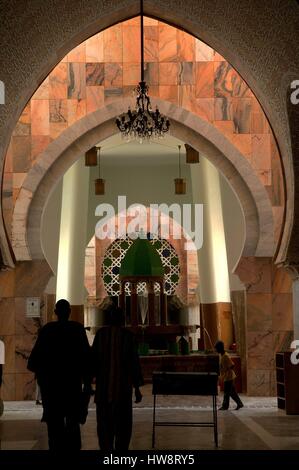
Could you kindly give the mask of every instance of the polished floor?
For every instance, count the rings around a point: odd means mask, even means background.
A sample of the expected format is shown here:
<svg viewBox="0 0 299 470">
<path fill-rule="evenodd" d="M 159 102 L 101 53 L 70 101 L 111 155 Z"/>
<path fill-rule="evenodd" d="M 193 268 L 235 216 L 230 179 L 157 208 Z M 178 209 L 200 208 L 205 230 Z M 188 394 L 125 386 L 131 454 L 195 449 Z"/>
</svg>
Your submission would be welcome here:
<svg viewBox="0 0 299 470">
<path fill-rule="evenodd" d="M 230 411 L 218 411 L 219 439 L 219 449 L 260 450 L 299 450 L 299 416 L 285 415 L 284 411 L 276 409 L 276 398 L 257 398 L 242 396 L 245 407 L 238 411 L 234 410 L 235 403 L 231 403 Z M 46 425 L 40 422 L 42 409 L 33 402 L 6 402 L 4 415 L 0 418 L 0 441 L 2 450 L 40 450 L 47 449 L 47 440 Z M 157 399 L 157 420 L 168 421 L 210 421 L 212 416 L 211 398 L 207 397 L 159 397 Z M 213 430 L 208 428 L 160 427 L 156 431 L 156 449 L 174 449 L 210 450 L 214 449 Z M 150 386 L 144 386 L 143 391 L 144 398 L 140 405 L 134 405 L 134 425 L 131 446 L 131 450 L 146 450 L 151 449 L 153 402 Z M 83 450 L 97 450 L 96 423 L 94 403 L 91 403 L 87 422 L 82 428 L 82 434 Z M 221 396 L 217 400 L 221 405 Z"/>
</svg>

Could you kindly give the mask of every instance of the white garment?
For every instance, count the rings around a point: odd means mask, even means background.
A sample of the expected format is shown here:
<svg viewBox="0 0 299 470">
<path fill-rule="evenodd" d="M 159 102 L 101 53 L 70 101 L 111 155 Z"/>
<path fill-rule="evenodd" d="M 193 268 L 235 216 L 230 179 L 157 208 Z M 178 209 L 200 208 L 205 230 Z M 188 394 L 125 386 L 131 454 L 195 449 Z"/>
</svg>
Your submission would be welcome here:
<svg viewBox="0 0 299 470">
<path fill-rule="evenodd" d="M 0 341 L 0 364 L 5 364 L 5 346 L 3 341 L 1 339 Z"/>
</svg>

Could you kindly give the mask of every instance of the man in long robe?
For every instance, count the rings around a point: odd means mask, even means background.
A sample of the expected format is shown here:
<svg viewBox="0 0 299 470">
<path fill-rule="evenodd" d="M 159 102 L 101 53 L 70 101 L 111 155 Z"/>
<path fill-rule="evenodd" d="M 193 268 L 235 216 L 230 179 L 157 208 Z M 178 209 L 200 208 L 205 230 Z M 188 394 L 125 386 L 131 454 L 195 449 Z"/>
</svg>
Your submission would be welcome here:
<svg viewBox="0 0 299 470">
<path fill-rule="evenodd" d="M 90 384 L 90 348 L 84 327 L 80 322 L 69 321 L 71 309 L 70 305 L 66 300 L 62 299 L 56 303 L 55 310 L 58 320 L 48 323 L 41 329 L 28 361 L 28 369 L 35 373 L 40 389 L 43 408 L 43 421 L 47 422 L 48 432 L 49 449 L 56 452 L 80 450 L 81 444 L 80 422 L 84 422 L 82 418 L 84 395 L 82 391 L 82 383 L 88 388 Z"/>
<path fill-rule="evenodd" d="M 96 388 L 95 399 L 97 410 L 97 430 L 100 449 L 107 451 L 116 450 L 125 452 L 129 447 L 132 431 L 132 395 L 134 387 L 136 402 L 140 402 L 142 398 L 139 388 L 143 383 L 141 369 L 134 334 L 122 327 L 123 312 L 120 308 L 112 307 L 109 312 L 109 326 L 103 327 L 97 331 L 92 347 L 92 356 L 93 374 L 96 379 Z"/>
</svg>

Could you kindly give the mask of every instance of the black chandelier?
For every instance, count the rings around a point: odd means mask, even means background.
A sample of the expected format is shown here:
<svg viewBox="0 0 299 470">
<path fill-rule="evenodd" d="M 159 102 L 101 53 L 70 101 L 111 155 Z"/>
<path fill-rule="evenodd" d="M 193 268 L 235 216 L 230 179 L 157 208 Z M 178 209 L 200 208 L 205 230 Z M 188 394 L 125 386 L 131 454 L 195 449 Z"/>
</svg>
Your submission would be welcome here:
<svg viewBox="0 0 299 470">
<path fill-rule="evenodd" d="M 140 0 L 141 32 L 141 80 L 134 90 L 137 96 L 135 110 L 128 109 L 128 112 L 123 114 L 116 119 L 117 126 L 123 137 L 129 139 L 130 137 L 140 139 L 141 143 L 145 139 L 149 139 L 152 137 L 162 137 L 168 132 L 170 125 L 169 119 L 161 114 L 157 106 L 153 112 L 148 94 L 149 88 L 144 79 L 144 37 L 143 14 L 143 0 Z"/>
</svg>

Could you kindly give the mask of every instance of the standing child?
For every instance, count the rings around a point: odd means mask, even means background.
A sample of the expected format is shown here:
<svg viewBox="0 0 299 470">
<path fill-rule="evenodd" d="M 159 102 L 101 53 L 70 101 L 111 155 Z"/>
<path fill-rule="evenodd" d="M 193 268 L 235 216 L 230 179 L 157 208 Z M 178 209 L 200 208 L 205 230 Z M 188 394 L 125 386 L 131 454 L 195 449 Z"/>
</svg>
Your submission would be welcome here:
<svg viewBox="0 0 299 470">
<path fill-rule="evenodd" d="M 229 406 L 230 397 L 236 402 L 237 406 L 234 410 L 238 410 L 244 406 L 238 394 L 235 389 L 234 383 L 236 376 L 234 370 L 234 364 L 227 352 L 225 352 L 224 345 L 223 341 L 217 341 L 215 345 L 215 350 L 219 353 L 220 357 L 220 376 L 224 383 L 224 393 L 222 407 L 221 405 L 220 410 L 228 410 Z"/>
</svg>

